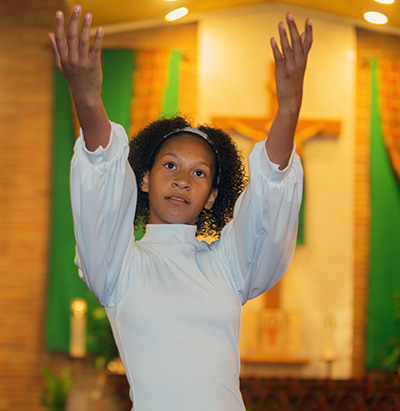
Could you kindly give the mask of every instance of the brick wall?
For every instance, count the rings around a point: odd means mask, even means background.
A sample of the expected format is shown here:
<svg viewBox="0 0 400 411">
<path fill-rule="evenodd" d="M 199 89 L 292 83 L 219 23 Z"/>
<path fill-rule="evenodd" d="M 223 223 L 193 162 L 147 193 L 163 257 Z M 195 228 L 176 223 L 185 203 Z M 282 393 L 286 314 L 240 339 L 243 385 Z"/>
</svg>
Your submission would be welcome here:
<svg viewBox="0 0 400 411">
<path fill-rule="evenodd" d="M 47 34 L 53 25 L 55 10 L 63 5 L 59 0 L 15 0 L 0 2 L 0 216 L 0 325 L 0 410 L 34 410 L 37 406 L 36 392 L 40 376 L 40 368 L 43 356 L 43 326 L 48 242 L 50 173 L 51 90 L 52 86 L 51 65 L 51 53 L 48 45 Z"/>
<path fill-rule="evenodd" d="M 46 352 L 44 348 L 44 327 L 48 254 L 51 176 L 52 84 L 52 56 L 47 35 L 53 28 L 55 10 L 64 8 L 62 0 L 14 0 L 0 2 L 0 322 L 0 411 L 41 410 L 36 394 L 42 382 L 41 367 L 45 364 L 51 364 L 53 368 L 60 368 L 68 359 L 66 355 Z M 184 50 L 183 80 L 183 110 L 195 116 L 196 88 L 195 74 L 196 60 L 196 24 L 183 26 L 175 25 L 173 29 L 145 30 L 135 33 L 106 36 L 105 46 L 143 47 L 167 47 L 173 45 Z"/>
<path fill-rule="evenodd" d="M 355 208 L 354 265 L 354 336 L 353 359 L 353 376 L 358 377 L 364 376 L 365 370 L 366 349 L 365 345 L 366 335 L 368 292 L 370 228 L 370 186 L 369 182 L 370 126 L 370 81 L 371 77 L 369 59 L 373 57 L 394 56 L 400 57 L 400 44 L 399 37 L 360 29 L 357 33 L 357 105 L 355 163 Z"/>
</svg>

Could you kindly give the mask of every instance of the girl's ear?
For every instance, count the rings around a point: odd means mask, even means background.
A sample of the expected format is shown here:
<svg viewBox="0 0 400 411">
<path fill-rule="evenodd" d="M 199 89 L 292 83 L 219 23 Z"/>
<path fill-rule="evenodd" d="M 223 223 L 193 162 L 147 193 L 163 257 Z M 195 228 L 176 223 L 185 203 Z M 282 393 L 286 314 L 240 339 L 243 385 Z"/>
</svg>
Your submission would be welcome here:
<svg viewBox="0 0 400 411">
<path fill-rule="evenodd" d="M 149 170 L 144 173 L 142 181 L 140 185 L 140 189 L 144 192 L 148 192 L 149 190 Z"/>
<path fill-rule="evenodd" d="M 216 199 L 218 194 L 218 190 L 217 188 L 213 188 L 211 191 L 209 196 L 206 202 L 204 207 L 206 210 L 210 210 L 213 206 L 214 203 Z"/>
</svg>

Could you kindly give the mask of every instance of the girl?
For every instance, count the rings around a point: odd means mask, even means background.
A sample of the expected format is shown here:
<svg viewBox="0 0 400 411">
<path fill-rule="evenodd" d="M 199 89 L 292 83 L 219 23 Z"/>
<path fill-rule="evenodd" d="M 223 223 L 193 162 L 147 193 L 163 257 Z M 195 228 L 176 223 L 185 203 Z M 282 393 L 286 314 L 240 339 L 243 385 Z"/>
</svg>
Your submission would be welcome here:
<svg viewBox="0 0 400 411">
<path fill-rule="evenodd" d="M 294 154 L 293 141 L 302 98 L 303 80 L 307 57 L 312 42 L 311 21 L 307 19 L 305 31 L 300 37 L 291 13 L 286 17 L 291 39 L 290 45 L 284 24 L 278 24 L 282 53 L 273 38 L 271 44 L 276 64 L 276 80 L 279 109 L 266 141 L 256 145 L 250 156 L 250 181 L 243 193 L 243 169 L 234 145 L 224 132 L 207 127 L 194 128 L 182 118 L 160 120 L 150 125 L 132 140 L 129 153 L 128 137 L 122 127 L 109 121 L 101 100 L 101 73 L 100 58 L 102 30 L 98 28 L 91 53 L 89 49 L 90 13 L 85 15 L 80 38 L 78 32 L 81 8 L 76 5 L 65 39 L 63 15 L 57 11 L 55 32 L 50 37 L 57 65 L 69 83 L 82 131 L 75 145 L 71 168 L 71 195 L 77 247 L 77 263 L 82 278 L 106 309 L 131 388 L 131 396 L 135 411 L 239 411 L 245 410 L 239 387 L 239 357 L 238 346 L 241 306 L 274 285 L 286 270 L 294 252 L 298 214 L 302 193 L 302 170 L 299 158 Z M 132 222 L 135 218 L 136 224 L 147 224 L 145 238 L 135 243 Z M 196 233 L 213 233 L 221 238 L 210 244 L 196 239 Z"/>
</svg>

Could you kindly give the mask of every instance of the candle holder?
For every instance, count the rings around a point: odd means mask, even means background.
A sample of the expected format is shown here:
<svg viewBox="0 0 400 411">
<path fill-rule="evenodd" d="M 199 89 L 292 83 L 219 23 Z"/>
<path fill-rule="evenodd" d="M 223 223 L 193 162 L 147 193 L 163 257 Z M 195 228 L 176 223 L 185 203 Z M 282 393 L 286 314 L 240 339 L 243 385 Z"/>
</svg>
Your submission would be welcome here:
<svg viewBox="0 0 400 411">
<path fill-rule="evenodd" d="M 325 332 L 325 339 L 323 352 L 322 354 L 323 360 L 326 364 L 326 371 L 328 379 L 332 379 L 333 375 L 333 364 L 336 360 L 335 339 L 334 331 L 336 326 L 336 320 L 333 316 L 329 316 L 324 320 Z"/>
</svg>

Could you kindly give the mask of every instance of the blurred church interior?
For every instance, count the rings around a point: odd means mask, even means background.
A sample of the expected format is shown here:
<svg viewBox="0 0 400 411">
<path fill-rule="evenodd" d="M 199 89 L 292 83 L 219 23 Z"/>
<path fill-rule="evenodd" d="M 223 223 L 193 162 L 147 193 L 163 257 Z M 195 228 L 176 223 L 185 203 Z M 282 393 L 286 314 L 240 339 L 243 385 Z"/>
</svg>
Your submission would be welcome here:
<svg viewBox="0 0 400 411">
<path fill-rule="evenodd" d="M 265 138 L 276 108 L 270 38 L 277 35 L 277 25 L 290 10 L 302 30 L 306 17 L 312 17 L 314 38 L 306 75 L 303 102 L 295 146 L 305 168 L 305 187 L 298 242 L 293 260 L 283 279 L 269 291 L 243 306 L 240 346 L 242 390 L 247 410 L 400 410 L 400 2 L 388 5 L 366 0 L 325 2 L 315 0 L 269 1 L 255 0 L 175 1 L 155 0 L 140 2 L 82 0 L 83 10 L 92 12 L 94 25 L 104 27 L 104 84 L 110 118 L 123 123 L 130 136 L 166 110 L 184 113 L 199 123 L 212 123 L 231 133 L 246 159 L 254 143 Z M 47 34 L 53 30 L 55 11 L 62 10 L 69 16 L 74 0 L 17 0 L 0 3 L 0 185 L 0 267 L 1 271 L 0 410 L 8 411 L 53 409 L 114 411 L 131 409 L 128 388 L 104 312 L 79 280 L 74 261 L 74 242 L 68 190 L 68 168 L 78 127 L 65 83 L 56 72 Z M 388 16 L 387 24 L 375 25 L 362 19 L 366 11 L 378 11 Z M 190 11 L 179 20 L 167 22 L 163 15 L 182 6 Z M 65 402 L 64 408 L 53 408 L 56 401 Z M 115 90 L 122 87 L 123 98 Z"/>
</svg>

